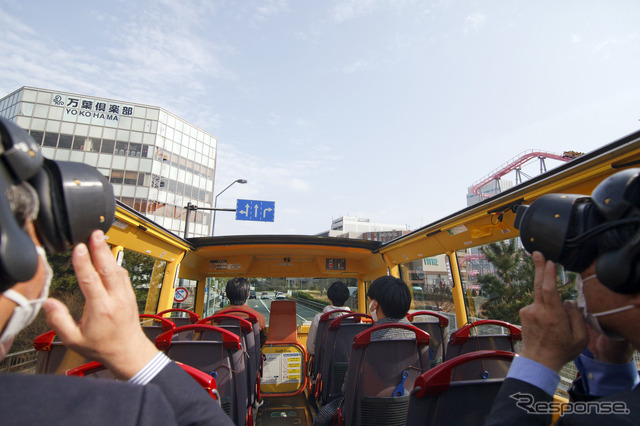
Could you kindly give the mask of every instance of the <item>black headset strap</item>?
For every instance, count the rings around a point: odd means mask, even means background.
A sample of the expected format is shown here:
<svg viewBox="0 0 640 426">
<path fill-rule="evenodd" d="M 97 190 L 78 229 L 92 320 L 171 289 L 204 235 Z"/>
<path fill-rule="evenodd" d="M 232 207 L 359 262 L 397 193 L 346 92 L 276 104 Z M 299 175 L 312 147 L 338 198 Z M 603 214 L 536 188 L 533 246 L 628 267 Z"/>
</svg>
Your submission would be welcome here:
<svg viewBox="0 0 640 426">
<path fill-rule="evenodd" d="M 635 224 L 640 224 L 640 217 L 632 217 L 630 218 L 621 219 L 614 221 L 605 223 L 592 228 L 589 230 L 575 237 L 566 240 L 565 245 L 566 248 L 574 248 L 580 246 L 590 239 L 601 233 L 611 229 L 626 225 Z"/>
</svg>

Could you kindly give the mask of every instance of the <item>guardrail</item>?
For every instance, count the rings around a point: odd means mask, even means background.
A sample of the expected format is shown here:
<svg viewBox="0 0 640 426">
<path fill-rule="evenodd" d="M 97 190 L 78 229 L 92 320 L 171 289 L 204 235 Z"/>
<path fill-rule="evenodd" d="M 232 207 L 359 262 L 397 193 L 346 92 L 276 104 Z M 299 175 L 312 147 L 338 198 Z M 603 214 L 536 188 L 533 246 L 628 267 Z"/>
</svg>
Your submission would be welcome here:
<svg viewBox="0 0 640 426">
<path fill-rule="evenodd" d="M 30 369 L 35 369 L 38 352 L 34 349 L 8 354 L 0 363 L 0 372 L 25 372 Z"/>
<path fill-rule="evenodd" d="M 308 299 L 296 297 L 291 297 L 292 301 L 293 300 L 298 304 L 312 308 L 317 309 L 320 311 L 325 307 L 329 305 L 318 302 L 312 301 Z"/>
</svg>

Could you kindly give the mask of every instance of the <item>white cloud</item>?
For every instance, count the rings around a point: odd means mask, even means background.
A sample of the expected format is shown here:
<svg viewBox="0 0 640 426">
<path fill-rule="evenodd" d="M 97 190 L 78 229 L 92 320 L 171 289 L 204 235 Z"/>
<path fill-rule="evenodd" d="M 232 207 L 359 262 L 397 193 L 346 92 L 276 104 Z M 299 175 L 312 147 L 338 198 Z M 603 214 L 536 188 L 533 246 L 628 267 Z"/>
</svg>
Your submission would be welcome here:
<svg viewBox="0 0 640 426">
<path fill-rule="evenodd" d="M 620 41 L 614 38 L 607 38 L 607 39 L 600 42 L 596 44 L 593 48 L 593 53 L 596 54 L 607 54 L 611 47 L 620 43 Z"/>
<path fill-rule="evenodd" d="M 254 10 L 253 17 L 255 20 L 262 21 L 266 20 L 284 11 L 288 11 L 288 5 L 286 0 L 262 0 L 256 5 Z"/>
<path fill-rule="evenodd" d="M 355 62 L 351 64 L 347 65 L 341 69 L 341 72 L 348 74 L 351 74 L 361 70 L 367 67 L 369 63 L 365 60 L 360 59 Z"/>
<path fill-rule="evenodd" d="M 309 192 L 311 188 L 311 186 L 308 182 L 298 178 L 294 178 L 289 181 L 289 187 L 293 190 L 297 192 Z"/>
<path fill-rule="evenodd" d="M 487 20 L 486 16 L 480 13 L 475 13 L 470 15 L 465 18 L 464 29 L 465 34 L 479 30 L 485 24 Z"/>
<path fill-rule="evenodd" d="M 336 4 L 333 7 L 330 11 L 331 16 L 335 22 L 340 23 L 348 21 L 364 15 L 372 13 L 378 5 L 374 0 L 349 0 L 347 1 L 340 1 Z"/>
<path fill-rule="evenodd" d="M 579 34 L 572 34 L 571 37 L 571 42 L 574 43 L 579 43 L 583 40 L 582 39 Z"/>
</svg>

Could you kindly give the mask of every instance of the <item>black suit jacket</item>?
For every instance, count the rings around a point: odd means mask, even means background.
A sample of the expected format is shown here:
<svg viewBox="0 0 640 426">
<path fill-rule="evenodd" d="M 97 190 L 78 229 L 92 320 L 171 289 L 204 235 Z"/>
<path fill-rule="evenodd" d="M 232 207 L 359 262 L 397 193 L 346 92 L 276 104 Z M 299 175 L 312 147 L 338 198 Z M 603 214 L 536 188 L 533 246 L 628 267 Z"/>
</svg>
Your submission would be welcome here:
<svg viewBox="0 0 640 426">
<path fill-rule="evenodd" d="M 538 408 L 551 410 L 552 397 L 537 387 L 525 382 L 515 379 L 506 379 L 501 388 L 494 402 L 491 412 L 485 425 L 549 425 L 552 418 L 551 414 L 542 415 L 533 413 Z M 617 425 L 640 425 L 640 388 L 636 387 L 634 390 L 617 393 L 591 402 L 577 402 L 571 407 L 575 412 L 566 414 L 559 418 L 557 425 L 600 425 L 604 424 Z M 605 413 L 596 413 L 605 409 Z M 623 414 L 622 410 L 628 412 Z"/>
<path fill-rule="evenodd" d="M 176 364 L 170 363 L 146 386 L 101 379 L 69 377 L 57 375 L 36 375 L 0 374 L 0 423 L 8 425 L 234 425 L 231 420 L 214 400 L 187 374 Z"/>
</svg>

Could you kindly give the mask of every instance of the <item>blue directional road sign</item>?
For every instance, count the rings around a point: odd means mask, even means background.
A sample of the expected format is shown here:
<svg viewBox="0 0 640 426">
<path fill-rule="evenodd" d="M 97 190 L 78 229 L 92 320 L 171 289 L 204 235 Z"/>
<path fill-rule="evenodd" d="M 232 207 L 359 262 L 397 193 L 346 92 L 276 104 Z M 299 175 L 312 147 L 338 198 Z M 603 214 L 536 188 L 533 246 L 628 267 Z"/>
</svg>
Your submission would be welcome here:
<svg viewBox="0 0 640 426">
<path fill-rule="evenodd" d="M 259 221 L 274 222 L 275 210 L 275 202 L 271 201 L 247 200 L 239 199 L 237 200 L 236 215 L 236 220 Z"/>
</svg>

